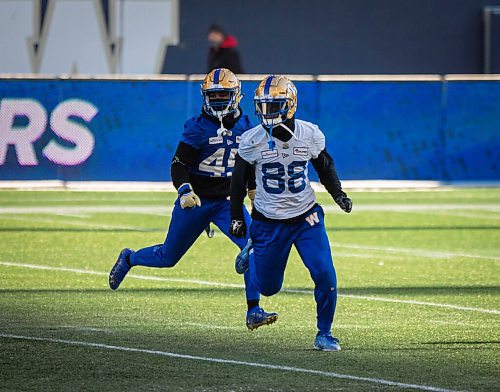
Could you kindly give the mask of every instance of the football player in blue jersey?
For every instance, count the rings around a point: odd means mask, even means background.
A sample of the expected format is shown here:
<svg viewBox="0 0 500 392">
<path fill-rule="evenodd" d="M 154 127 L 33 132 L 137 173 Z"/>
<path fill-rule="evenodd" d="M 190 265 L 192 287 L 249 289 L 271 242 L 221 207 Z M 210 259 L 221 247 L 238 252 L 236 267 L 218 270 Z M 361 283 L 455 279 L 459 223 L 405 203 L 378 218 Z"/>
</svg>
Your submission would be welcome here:
<svg viewBox="0 0 500 392">
<path fill-rule="evenodd" d="M 329 351 L 340 351 L 340 341 L 330 334 L 337 302 L 337 279 L 324 222 L 324 211 L 317 202 L 308 178 L 308 164 L 310 160 L 321 182 L 343 211 L 351 212 L 352 202 L 343 191 L 332 160 L 325 147 L 325 137 L 317 125 L 294 118 L 297 107 L 297 91 L 290 79 L 280 75 L 270 75 L 261 82 L 256 90 L 254 102 L 261 124 L 245 133 L 242 138 L 236 158 L 231 187 L 231 220 L 230 233 L 239 238 L 247 238 L 247 221 L 243 208 L 243 201 L 246 194 L 245 185 L 253 172 L 256 177 L 256 194 L 253 201 L 252 222 L 249 230 L 251 239 L 237 259 L 236 267 L 238 272 L 249 271 L 260 293 L 267 296 L 275 295 L 281 289 L 287 262 L 292 245 L 296 247 L 315 284 L 314 294 L 317 305 L 317 324 L 318 332 L 314 342 L 314 349 Z"/>
<path fill-rule="evenodd" d="M 131 268 L 135 266 L 142 266 L 164 268 L 174 267 L 204 230 L 212 222 L 241 249 L 247 244 L 247 237 L 237 238 L 229 233 L 230 215 L 230 205 L 229 198 L 231 177 L 237 151 L 243 133 L 253 127 L 248 116 L 243 114 L 239 104 L 242 97 L 240 80 L 230 71 L 222 68 L 212 70 L 206 77 L 201 86 L 203 100 L 202 113 L 186 122 L 182 136 L 171 164 L 171 174 L 174 185 L 178 191 L 167 236 L 164 243 L 134 251 L 128 248 L 122 250 L 109 275 L 109 284 L 112 290 L 117 289 Z M 277 313 L 266 313 L 259 305 L 260 294 L 246 272 L 244 276 L 248 309 L 246 320 L 247 327 L 251 330 L 277 321 Z M 245 187 L 251 196 L 255 189 L 255 178 L 250 178 Z M 245 210 L 241 213 L 246 224 L 250 223 L 249 213 Z"/>
</svg>

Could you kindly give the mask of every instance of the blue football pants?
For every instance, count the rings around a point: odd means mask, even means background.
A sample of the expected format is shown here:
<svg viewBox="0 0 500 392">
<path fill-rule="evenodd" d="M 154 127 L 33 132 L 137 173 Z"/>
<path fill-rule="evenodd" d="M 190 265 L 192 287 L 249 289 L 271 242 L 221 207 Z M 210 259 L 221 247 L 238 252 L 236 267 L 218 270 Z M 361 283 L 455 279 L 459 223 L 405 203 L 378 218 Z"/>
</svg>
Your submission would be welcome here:
<svg viewBox="0 0 500 392">
<path fill-rule="evenodd" d="M 286 265 L 292 245 L 295 246 L 315 285 L 314 294 L 317 305 L 317 327 L 320 332 L 330 332 L 333 321 L 337 300 L 337 280 L 329 243 L 324 223 L 324 211 L 318 204 L 306 218 L 296 223 L 285 223 L 253 220 L 250 230 L 250 234 L 253 244 L 253 252 L 250 257 L 250 272 L 257 288 L 262 295 L 269 296 L 278 293 L 282 287 Z"/>
<path fill-rule="evenodd" d="M 197 207 L 182 209 L 179 204 L 179 198 L 175 202 L 171 220 L 165 242 L 162 244 L 152 246 L 141 249 L 131 254 L 130 261 L 133 266 L 142 266 L 162 268 L 167 268 L 174 267 L 210 223 L 214 224 L 235 244 L 241 249 L 247 244 L 248 238 L 240 239 L 236 238 L 229 234 L 230 220 L 230 201 L 226 199 L 211 199 L 201 198 L 201 207 Z M 246 296 L 247 300 L 258 300 L 260 296 L 258 291 L 255 287 L 247 271 L 244 276 Z M 245 220 L 248 226 L 251 224 L 251 218 L 244 207 Z M 214 256 L 207 254 L 207 259 Z"/>
</svg>

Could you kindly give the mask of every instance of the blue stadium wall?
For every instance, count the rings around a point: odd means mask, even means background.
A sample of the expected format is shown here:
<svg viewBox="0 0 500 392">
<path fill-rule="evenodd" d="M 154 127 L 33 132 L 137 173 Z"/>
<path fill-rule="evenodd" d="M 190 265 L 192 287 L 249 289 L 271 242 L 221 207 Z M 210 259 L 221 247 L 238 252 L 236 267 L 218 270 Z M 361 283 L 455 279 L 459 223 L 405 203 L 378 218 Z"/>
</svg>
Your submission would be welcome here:
<svg viewBox="0 0 500 392">
<path fill-rule="evenodd" d="M 341 178 L 360 180 L 369 179 L 467 181 L 483 181 L 500 180 L 500 81 L 437 81 L 334 81 L 330 82 L 300 81 L 296 83 L 299 91 L 298 117 L 318 123 L 326 135 L 328 148 L 334 156 Z M 41 179 L 84 180 L 170 181 L 169 165 L 186 119 L 199 113 L 201 101 L 198 81 L 129 80 L 17 80 L 2 79 L 0 83 L 0 100 L 30 98 L 46 109 L 47 119 L 43 134 L 32 144 L 38 163 L 29 165 L 21 165 L 14 145 L 8 145 L 4 162 L 0 166 L 0 180 L 34 180 Z M 57 135 L 51 127 L 50 118 L 56 106 L 75 98 L 93 104 L 99 112 L 88 123 L 77 116 L 70 116 L 68 120 L 87 128 L 96 140 L 89 157 L 81 163 L 68 165 L 55 163 L 44 155 L 44 149 L 51 141 L 63 146 L 70 156 L 76 145 Z M 0 143 L 6 144 L 6 132 L 22 132 L 29 122 L 22 114 L 15 116 L 13 124 L 5 123 L 5 105 L 0 104 Z M 244 94 L 243 109 L 255 120 L 251 98 L 257 82 L 247 81 L 243 83 Z"/>
</svg>

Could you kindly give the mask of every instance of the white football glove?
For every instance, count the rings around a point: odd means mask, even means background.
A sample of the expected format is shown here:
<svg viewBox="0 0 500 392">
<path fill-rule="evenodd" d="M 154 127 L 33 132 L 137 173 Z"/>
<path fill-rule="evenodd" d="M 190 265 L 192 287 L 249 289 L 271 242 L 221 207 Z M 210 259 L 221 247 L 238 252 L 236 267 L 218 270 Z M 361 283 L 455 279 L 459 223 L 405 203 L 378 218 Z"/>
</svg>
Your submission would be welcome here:
<svg viewBox="0 0 500 392">
<path fill-rule="evenodd" d="M 199 197 L 195 194 L 191 187 L 190 183 L 185 183 L 180 186 L 178 190 L 179 198 L 179 202 L 182 209 L 188 208 L 192 208 L 196 206 L 201 207 L 201 201 Z"/>
</svg>

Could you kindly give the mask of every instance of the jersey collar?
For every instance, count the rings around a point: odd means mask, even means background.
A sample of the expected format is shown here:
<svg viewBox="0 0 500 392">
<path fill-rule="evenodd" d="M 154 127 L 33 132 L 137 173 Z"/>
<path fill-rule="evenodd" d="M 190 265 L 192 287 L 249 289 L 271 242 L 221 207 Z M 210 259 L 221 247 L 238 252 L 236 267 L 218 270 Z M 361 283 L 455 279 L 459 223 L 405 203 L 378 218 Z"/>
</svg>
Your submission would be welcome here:
<svg viewBox="0 0 500 392">
<path fill-rule="evenodd" d="M 283 142 L 288 142 L 292 137 L 289 132 L 279 125 L 273 127 L 273 137 Z M 284 123 L 292 132 L 295 130 L 295 119 L 293 116 L 291 119 L 287 119 Z M 269 128 L 262 125 L 266 132 L 269 132 Z"/>
</svg>

